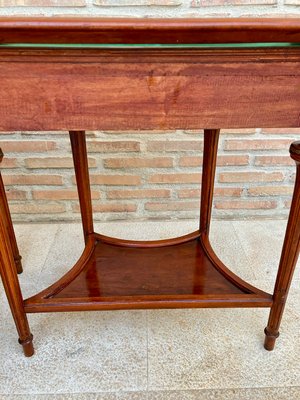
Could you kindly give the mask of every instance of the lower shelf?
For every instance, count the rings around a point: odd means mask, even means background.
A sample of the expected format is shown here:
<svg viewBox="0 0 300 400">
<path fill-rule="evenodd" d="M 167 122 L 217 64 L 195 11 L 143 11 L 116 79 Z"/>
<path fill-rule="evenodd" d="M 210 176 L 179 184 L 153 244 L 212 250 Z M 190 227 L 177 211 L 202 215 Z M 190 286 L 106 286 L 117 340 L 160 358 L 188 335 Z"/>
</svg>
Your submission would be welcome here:
<svg viewBox="0 0 300 400">
<path fill-rule="evenodd" d="M 44 291 L 25 301 L 25 312 L 72 311 L 92 309 L 158 308 L 209 307 L 270 307 L 272 303 L 272 296 L 251 286 L 229 271 L 216 256 L 210 246 L 208 239 L 196 232 L 186 236 L 168 241 L 150 242 L 133 242 L 114 239 L 95 234 L 91 235 L 82 256 L 78 262 L 64 277 Z"/>
</svg>

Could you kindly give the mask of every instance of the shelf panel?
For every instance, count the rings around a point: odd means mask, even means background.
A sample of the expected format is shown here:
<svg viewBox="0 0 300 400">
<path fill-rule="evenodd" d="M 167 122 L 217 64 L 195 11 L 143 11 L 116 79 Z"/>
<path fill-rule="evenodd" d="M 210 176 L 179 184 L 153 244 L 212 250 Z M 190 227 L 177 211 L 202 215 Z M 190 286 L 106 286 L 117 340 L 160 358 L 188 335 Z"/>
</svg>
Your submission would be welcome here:
<svg viewBox="0 0 300 400">
<path fill-rule="evenodd" d="M 206 241 L 192 234 L 174 240 L 157 242 L 157 247 L 153 247 L 155 242 L 139 242 L 121 241 L 95 234 L 91 238 L 82 256 L 78 262 L 68 273 L 52 286 L 24 302 L 26 312 L 70 311 L 87 310 L 140 308 L 229 307 L 269 307 L 272 303 L 272 296 L 249 285 L 233 274 L 219 261 Z"/>
<path fill-rule="evenodd" d="M 79 276 L 69 285 L 53 298 L 96 297 L 158 295 L 200 295 L 217 293 L 222 294 L 240 294 L 244 292 L 236 287 L 219 273 L 206 256 L 199 241 L 194 240 L 189 242 L 173 246 L 168 246 L 157 248 L 134 248 L 112 245 L 105 243 L 98 243 L 89 261 Z"/>
</svg>

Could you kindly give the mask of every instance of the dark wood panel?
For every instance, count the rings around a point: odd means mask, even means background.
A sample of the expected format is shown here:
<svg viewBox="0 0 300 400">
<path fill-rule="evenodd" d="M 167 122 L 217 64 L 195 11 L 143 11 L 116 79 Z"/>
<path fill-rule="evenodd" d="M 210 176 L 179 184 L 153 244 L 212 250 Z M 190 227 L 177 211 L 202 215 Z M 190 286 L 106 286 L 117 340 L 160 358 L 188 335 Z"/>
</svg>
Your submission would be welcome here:
<svg viewBox="0 0 300 400">
<path fill-rule="evenodd" d="M 134 248 L 100 243 L 96 246 L 95 251 L 84 269 L 78 277 L 64 289 L 54 297 L 64 298 L 87 297 L 139 296 L 144 295 L 182 295 L 195 294 L 199 295 L 208 294 L 240 294 L 244 292 L 228 281 L 215 269 L 203 251 L 199 240 L 195 240 L 174 246 L 168 246 L 157 248 Z"/>
<path fill-rule="evenodd" d="M 60 64 L 60 52 L 53 53 L 52 58 L 57 53 L 57 61 L 48 61 L 39 55 L 33 55 L 30 62 L 17 51 L 15 61 L 12 51 L 0 56 L 0 130 L 84 130 L 101 129 L 105 130 L 156 129 L 176 129 L 260 127 L 300 127 L 299 107 L 300 103 L 300 49 L 296 51 L 276 51 L 267 55 L 261 51 L 255 55 L 250 52 L 231 52 L 225 51 L 222 65 L 222 54 L 219 50 L 217 60 L 215 52 L 204 52 L 205 62 L 201 59 L 201 51 L 188 52 L 189 63 L 184 62 L 185 52 L 177 54 L 172 51 L 117 51 L 115 61 L 110 64 L 110 59 L 114 57 L 114 52 L 99 51 L 94 53 L 93 62 L 86 63 L 82 52 L 63 53 L 64 63 Z"/>
<path fill-rule="evenodd" d="M 143 242 L 129 242 L 111 238 L 103 237 L 104 243 L 99 235 L 95 234 L 94 241 L 92 235 L 88 237 L 87 247 L 77 264 L 61 279 L 40 293 L 25 301 L 26 312 L 126 309 L 201 307 L 270 307 L 272 303 L 272 296 L 246 283 L 229 271 L 215 256 L 209 246 L 198 238 L 185 242 L 188 236 L 168 241 L 157 241 L 157 247 L 149 246 Z"/>
<path fill-rule="evenodd" d="M 0 43 L 24 42 L 29 43 L 169 43 L 236 43 L 259 42 L 300 42 L 300 18 L 287 19 L 266 18 L 188 19 L 148 19 L 108 18 L 104 19 L 54 18 L 46 18 L 42 17 L 36 18 L 2 17 L 0 21 Z"/>
</svg>

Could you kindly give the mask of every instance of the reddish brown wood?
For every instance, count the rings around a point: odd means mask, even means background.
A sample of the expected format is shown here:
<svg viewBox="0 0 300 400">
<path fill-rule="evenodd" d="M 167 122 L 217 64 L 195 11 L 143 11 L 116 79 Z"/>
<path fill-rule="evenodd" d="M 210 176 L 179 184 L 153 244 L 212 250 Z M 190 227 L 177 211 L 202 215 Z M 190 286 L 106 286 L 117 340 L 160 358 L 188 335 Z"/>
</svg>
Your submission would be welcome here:
<svg viewBox="0 0 300 400">
<path fill-rule="evenodd" d="M 82 309 L 91 310 L 138 308 L 148 308 L 215 307 L 218 303 L 225 307 L 270 307 L 272 300 L 271 295 L 257 289 L 243 281 L 227 269 L 216 257 L 207 243 L 191 235 L 189 239 L 185 236 L 168 241 L 157 241 L 157 247 L 151 247 L 145 242 L 120 241 L 94 234 L 94 242 L 90 234 L 88 245 L 79 262 L 64 277 L 47 289 L 25 301 L 26 312 L 71 311 Z"/>
<path fill-rule="evenodd" d="M 88 240 L 88 236 L 94 232 L 93 224 L 92 205 L 90 183 L 89 179 L 88 160 L 87 155 L 86 144 L 85 131 L 70 131 L 69 134 L 70 138 L 75 171 L 78 193 L 80 205 L 81 214 L 85 244 Z"/>
<path fill-rule="evenodd" d="M 214 184 L 216 167 L 217 157 L 218 143 L 220 131 L 218 128 L 214 130 L 204 130 L 204 141 L 203 160 L 202 173 L 201 196 L 200 223 L 200 230 L 201 234 L 209 235 L 209 231 L 213 198 Z"/>
<path fill-rule="evenodd" d="M 0 171 L 0 207 L 3 212 L 2 216 L 10 241 L 13 253 L 14 260 L 17 272 L 20 275 L 23 271 L 22 264 L 21 260 L 22 258 L 19 252 L 16 239 L 12 221 L 9 208 L 2 177 L 1 170 Z M 3 153 L 0 147 L 0 164 L 3 158 Z"/>
<path fill-rule="evenodd" d="M 300 248 L 300 141 L 293 143 L 290 148 L 291 157 L 295 160 L 297 168 L 295 187 L 286 232 L 281 258 L 273 295 L 273 305 L 271 309 L 268 324 L 265 330 L 265 348 L 268 350 L 274 350 L 275 342 L 279 335 L 279 329 L 292 278 L 299 254 Z"/>
<path fill-rule="evenodd" d="M 86 246 L 82 255 L 74 267 L 53 285 L 23 302 L 14 264 L 14 241 L 9 233 L 4 188 L 0 193 L 0 272 L 25 354 L 29 356 L 33 353 L 32 340 L 25 313 L 44 312 L 143 308 L 226 307 L 272 307 L 264 345 L 269 350 L 273 348 L 299 249 L 300 233 L 299 221 L 300 209 L 300 146 L 298 142 L 291 147 L 291 154 L 297 164 L 297 179 L 281 262 L 273 296 L 250 285 L 231 272 L 216 256 L 208 240 L 219 128 L 282 127 L 300 127 L 300 48 L 198 49 L 17 49 L 0 47 L 0 130 L 69 130 L 70 134 Z M 204 159 L 201 204 L 200 230 L 180 238 L 150 242 L 135 242 L 106 237 L 93 232 L 92 210 L 84 129 L 111 130 L 158 129 L 205 129 Z M 278 41 L 300 42 L 300 20 L 133 20 L 62 20 L 0 18 L 0 42 L 55 43 L 184 43 Z"/>
<path fill-rule="evenodd" d="M 11 238 L 8 233 L 7 226 L 7 218 L 6 220 L 7 212 L 3 199 L 3 193 L 1 193 L 2 197 L 0 204 L 0 274 L 12 314 L 14 319 L 19 336 L 19 342 L 23 347 L 24 354 L 29 357 L 33 354 L 32 335 L 31 335 L 24 307 L 22 295 L 19 284 L 13 255 L 13 251 L 11 243 Z"/>
<path fill-rule="evenodd" d="M 166 50 L 25 50 L 0 50 L 0 130 L 88 130 L 192 129 L 220 127 L 224 128 L 283 127 L 299 127 L 300 81 L 300 47 L 295 49 L 199 50 L 174 49 Z"/>
<path fill-rule="evenodd" d="M 37 18 L 1 17 L 0 22 L 0 43 L 93 43 L 164 43 L 168 44 L 197 43 L 231 43 L 264 42 L 300 42 L 300 23 L 299 18 L 253 18 L 185 19 L 156 19 L 118 18 L 88 18 L 84 19 L 74 18 L 47 18 L 41 17 Z"/>
</svg>

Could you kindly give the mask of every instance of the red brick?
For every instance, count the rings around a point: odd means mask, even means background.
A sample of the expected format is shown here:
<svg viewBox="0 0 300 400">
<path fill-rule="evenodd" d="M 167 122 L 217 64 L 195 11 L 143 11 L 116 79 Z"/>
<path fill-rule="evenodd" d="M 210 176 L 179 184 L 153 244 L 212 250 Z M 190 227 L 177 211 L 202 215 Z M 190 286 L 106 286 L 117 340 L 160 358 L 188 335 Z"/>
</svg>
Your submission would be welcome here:
<svg viewBox="0 0 300 400">
<path fill-rule="evenodd" d="M 158 130 L 130 130 L 130 136 L 135 135 L 139 135 L 137 136 L 144 135 L 164 135 L 174 133 L 176 132 L 172 130 L 162 130 L 156 129 Z M 129 133 L 123 130 L 115 130 L 113 131 L 103 131 L 104 134 L 108 135 L 112 134 L 113 135 L 126 135 Z"/>
<path fill-rule="evenodd" d="M 256 129 L 252 128 L 247 128 L 249 129 L 222 129 L 221 131 L 221 135 L 252 135 L 256 133 Z"/>
<path fill-rule="evenodd" d="M 191 3 L 191 7 L 195 7 L 226 6 L 236 6 L 255 5 L 273 5 L 277 4 L 277 0 L 192 0 Z"/>
<path fill-rule="evenodd" d="M 281 165 L 294 165 L 295 163 L 291 158 L 290 156 L 256 156 L 255 159 L 255 165 L 262 166 L 267 166 L 272 165 L 276 166 Z"/>
<path fill-rule="evenodd" d="M 4 157 L 1 163 L 0 164 L 0 168 L 14 168 L 18 167 L 17 159 L 15 158 L 10 158 Z"/>
<path fill-rule="evenodd" d="M 166 168 L 173 167 L 173 159 L 170 157 L 159 157 L 155 158 L 112 158 L 104 160 L 104 166 L 107 168 L 141 168 L 145 167 L 154 168 Z"/>
<path fill-rule="evenodd" d="M 275 135 L 279 134 L 280 135 L 299 135 L 300 133 L 300 128 L 263 128 L 262 131 L 263 134 L 268 134 Z"/>
<path fill-rule="evenodd" d="M 25 200 L 27 197 L 27 195 L 25 191 L 11 189 L 7 189 L 6 191 L 6 195 L 8 200 Z"/>
<path fill-rule="evenodd" d="M 139 152 L 140 150 L 140 143 L 136 141 L 89 141 L 88 140 L 87 145 L 88 152 L 95 152 L 99 153 L 106 152 L 112 153 L 117 152 L 117 153 L 122 152 Z"/>
<path fill-rule="evenodd" d="M 157 202 L 150 203 L 150 202 L 145 204 L 145 209 L 149 211 L 178 211 L 183 211 L 199 209 L 199 202 L 196 201 L 192 202 L 183 202 L 177 201 L 179 202 L 173 202 L 161 203 Z"/>
<path fill-rule="evenodd" d="M 106 213 L 115 212 L 134 212 L 138 209 L 136 204 L 131 204 L 109 203 L 107 204 L 93 204 L 93 212 L 102 212 L 100 213 L 108 212 Z M 73 205 L 72 210 L 75 212 L 80 212 L 80 210 L 79 205 L 75 204 L 77 205 Z"/>
<path fill-rule="evenodd" d="M 32 7 L 81 7 L 86 6 L 86 4 L 85 0 L 0 0 L 0 7 L 17 7 L 21 6 Z"/>
<path fill-rule="evenodd" d="M 4 184 L 7 185 L 62 185 L 63 183 L 62 176 L 56 175 L 27 175 L 23 174 L 25 175 L 5 175 L 3 176 Z"/>
<path fill-rule="evenodd" d="M 32 191 L 32 193 L 33 199 L 38 200 L 78 200 L 78 194 L 76 190 L 58 189 L 60 190 L 48 190 Z M 100 197 L 100 193 L 95 191 L 92 191 L 92 199 L 99 199 Z"/>
<path fill-rule="evenodd" d="M 277 204 L 275 201 L 261 201 L 241 200 L 234 200 L 230 201 L 219 201 L 215 202 L 215 208 L 218 209 L 268 209 L 272 209 L 276 208 Z"/>
<path fill-rule="evenodd" d="M 182 4 L 182 0 L 94 0 L 93 3 L 94 5 L 106 7 L 122 7 L 127 6 L 132 7 L 139 6 L 177 6 Z"/>
<path fill-rule="evenodd" d="M 73 160 L 72 157 L 40 157 L 36 158 L 29 158 L 25 159 L 25 166 L 30 169 L 40 169 L 57 168 L 61 169 L 62 168 L 74 168 Z M 96 167 L 96 161 L 93 157 L 88 159 L 89 167 Z"/>
<path fill-rule="evenodd" d="M 229 182 L 227 183 L 236 182 L 279 182 L 283 180 L 284 179 L 284 175 L 280 172 L 267 173 L 265 172 L 228 172 L 224 173 L 220 173 L 219 176 L 219 182 Z"/>
<path fill-rule="evenodd" d="M 56 142 L 50 141 L 39 141 L 35 140 L 27 141 L 23 140 L 21 141 L 15 140 L 17 141 L 1 141 L 0 143 L 0 147 L 4 153 L 9 152 L 15 152 L 19 153 L 28 152 L 44 152 L 56 149 Z"/>
<path fill-rule="evenodd" d="M 162 152 L 187 151 L 201 151 L 203 148 L 203 142 L 201 141 L 182 141 L 176 140 L 178 141 L 149 141 L 147 146 L 147 150 L 150 151 Z"/>
<path fill-rule="evenodd" d="M 14 204 L 10 205 L 10 209 L 11 213 L 18 214 L 52 214 L 63 213 L 67 210 L 65 210 L 65 206 L 63 204 L 55 203 L 37 204 L 39 203 L 20 203 L 18 204 Z"/>
<path fill-rule="evenodd" d="M 141 198 L 166 198 L 170 197 L 170 195 L 171 191 L 166 189 L 142 189 L 140 190 L 113 190 L 108 192 L 107 194 L 107 198 L 110 199 L 122 199 Z"/>
<path fill-rule="evenodd" d="M 219 197 L 240 197 L 242 193 L 243 189 L 241 188 L 233 188 L 230 187 L 226 188 L 215 188 L 214 191 L 214 196 Z M 178 192 L 178 197 L 181 198 L 200 198 L 201 191 L 198 189 L 180 189 Z"/>
<path fill-rule="evenodd" d="M 291 186 L 258 186 L 256 187 L 252 187 L 248 189 L 248 194 L 254 196 L 274 196 L 291 195 L 293 192 L 293 187 Z"/>
<path fill-rule="evenodd" d="M 173 174 L 157 174 L 150 176 L 148 180 L 149 180 L 150 183 L 197 183 L 201 182 L 201 174 L 195 173 L 177 173 Z"/>
<path fill-rule="evenodd" d="M 275 139 L 271 140 L 226 140 L 224 146 L 224 150 L 277 150 L 286 149 L 288 150 L 290 145 L 292 141 L 291 139 Z"/>
<path fill-rule="evenodd" d="M 242 165 L 248 165 L 249 163 L 249 156 L 247 155 L 236 155 L 238 156 L 230 155 L 221 155 L 217 157 L 217 165 L 220 166 Z M 179 163 L 180 167 L 198 167 L 202 165 L 203 159 L 202 157 L 194 156 L 185 156 L 180 158 Z"/>
<path fill-rule="evenodd" d="M 199 189 L 181 189 L 179 190 L 178 191 L 178 197 L 181 198 L 200 198 L 201 190 Z"/>
<path fill-rule="evenodd" d="M 90 175 L 90 178 L 91 184 L 98 185 L 128 185 L 132 186 L 139 185 L 141 184 L 141 180 L 140 176 L 132 175 Z"/>
</svg>

